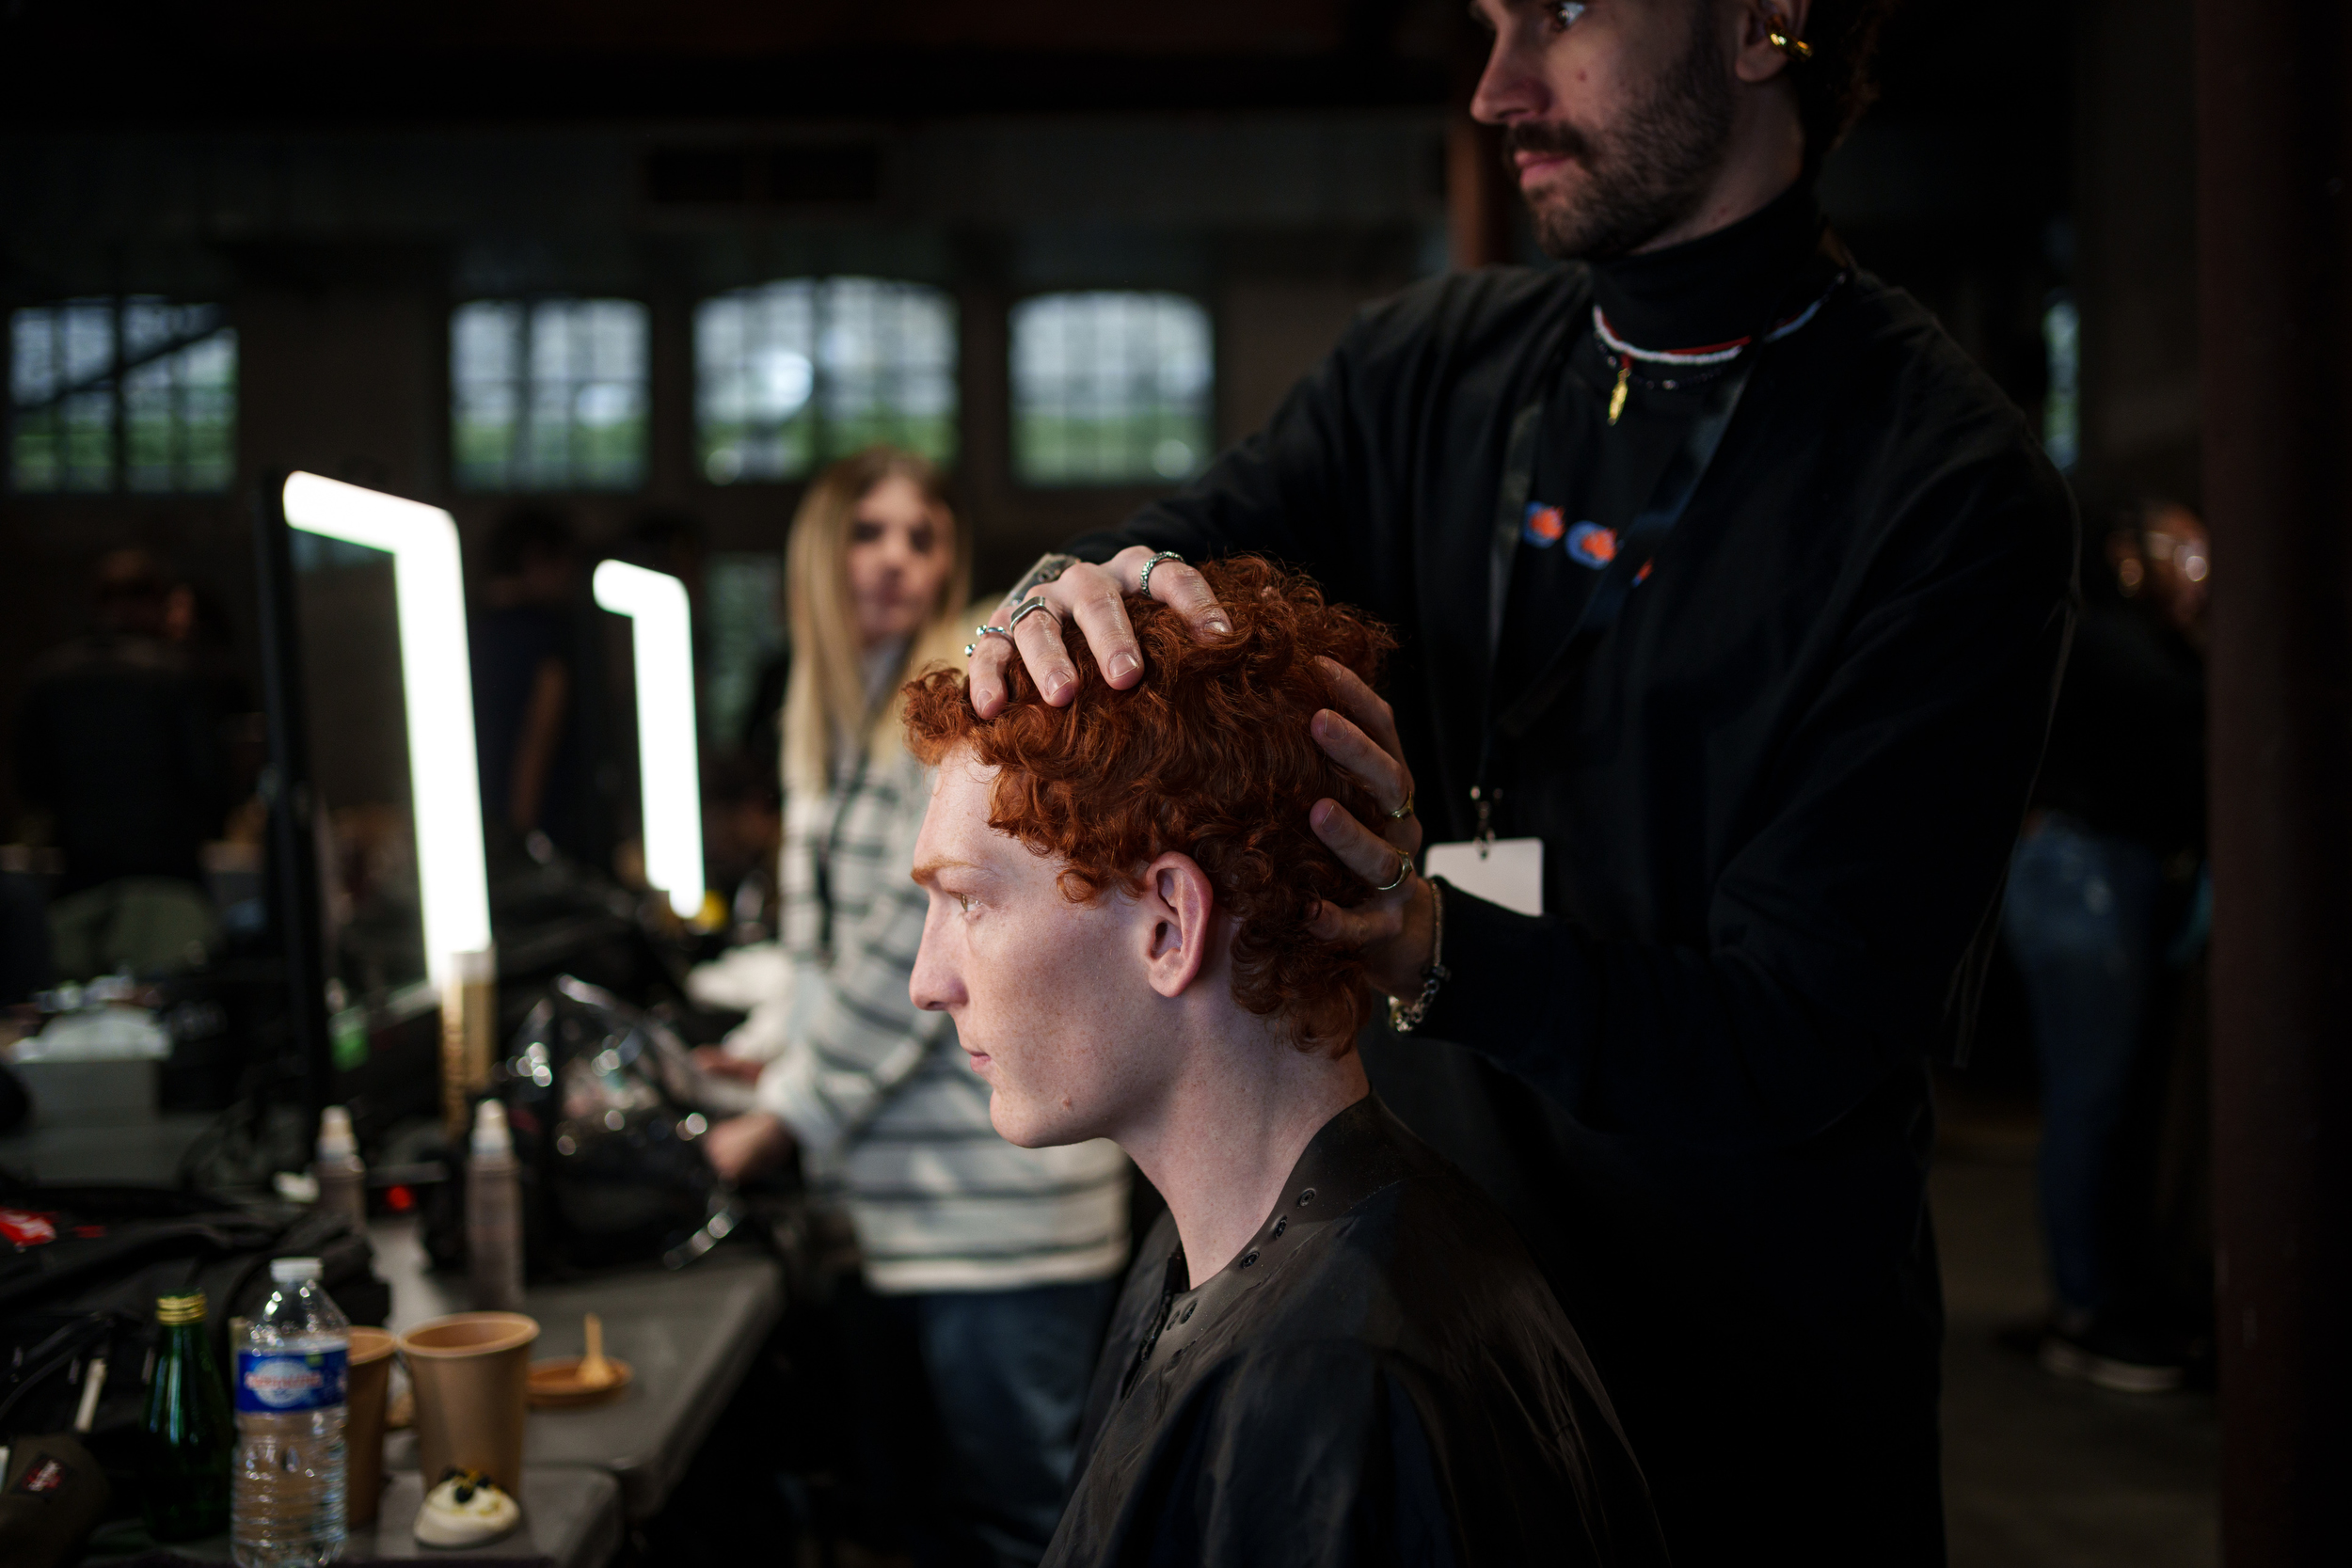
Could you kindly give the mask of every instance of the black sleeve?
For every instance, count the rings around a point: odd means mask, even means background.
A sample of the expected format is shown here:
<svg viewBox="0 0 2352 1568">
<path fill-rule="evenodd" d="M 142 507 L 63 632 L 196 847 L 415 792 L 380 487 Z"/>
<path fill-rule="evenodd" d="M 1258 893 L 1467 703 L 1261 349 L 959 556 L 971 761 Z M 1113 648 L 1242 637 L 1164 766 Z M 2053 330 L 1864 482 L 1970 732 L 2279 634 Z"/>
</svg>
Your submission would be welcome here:
<svg viewBox="0 0 2352 1568">
<path fill-rule="evenodd" d="M 13 764 L 15 792 L 25 804 L 47 811 L 55 805 L 52 765 L 56 752 L 48 686 L 38 680 L 21 702 L 14 728 Z"/>
<path fill-rule="evenodd" d="M 2053 473 L 2022 454 L 2016 463 L 1979 463 L 1922 485 L 1844 639 L 1839 658 L 1780 753 L 1756 827 L 1728 859 L 1710 892 L 1707 947 L 1597 939 L 1560 916 L 1524 917 L 1459 893 L 1448 893 L 1444 957 L 1452 973 L 1424 1024 L 1430 1036 L 1470 1043 L 1548 1092 L 1590 1126 L 1724 1148 L 1772 1147 L 1806 1139 L 1845 1115 L 1895 1068 L 1949 1035 L 1971 998 L 1972 953 L 1981 952 L 2044 738 L 2071 614 L 2072 508 Z"/>
</svg>

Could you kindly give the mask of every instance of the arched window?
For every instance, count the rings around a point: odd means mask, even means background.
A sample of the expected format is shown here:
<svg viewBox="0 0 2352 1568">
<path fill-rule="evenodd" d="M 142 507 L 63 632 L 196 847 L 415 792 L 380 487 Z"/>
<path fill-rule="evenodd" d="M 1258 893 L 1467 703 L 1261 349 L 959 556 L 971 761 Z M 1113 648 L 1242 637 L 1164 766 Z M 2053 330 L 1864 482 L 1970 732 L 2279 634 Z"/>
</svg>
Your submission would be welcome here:
<svg viewBox="0 0 2352 1568">
<path fill-rule="evenodd" d="M 957 307 L 944 291 L 917 284 L 859 277 L 789 279 L 731 292 L 701 302 L 695 319 L 697 452 L 703 473 L 712 483 L 798 479 L 823 463 L 879 441 L 907 448 L 945 463 L 955 455 L 957 406 Z"/>
<path fill-rule="evenodd" d="M 1011 318 L 1014 471 L 1022 482 L 1043 485 L 1149 483 L 1184 479 L 1199 469 L 1211 454 L 1212 341 L 1208 313 L 1196 300 L 1167 293 L 1089 292 L 1040 295 L 1018 304 Z"/>
</svg>

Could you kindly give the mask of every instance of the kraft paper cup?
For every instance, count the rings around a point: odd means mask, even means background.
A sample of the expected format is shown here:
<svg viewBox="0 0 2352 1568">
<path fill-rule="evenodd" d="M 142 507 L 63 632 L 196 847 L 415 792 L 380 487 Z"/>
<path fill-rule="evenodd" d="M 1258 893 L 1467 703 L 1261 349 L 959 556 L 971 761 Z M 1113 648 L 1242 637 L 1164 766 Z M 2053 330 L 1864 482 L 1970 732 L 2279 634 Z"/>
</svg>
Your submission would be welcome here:
<svg viewBox="0 0 2352 1568">
<path fill-rule="evenodd" d="M 530 1351 L 540 1331 L 534 1319 L 516 1313 L 475 1312 L 437 1319 L 406 1331 L 398 1341 L 415 1393 L 418 1452 L 423 1483 L 428 1490 L 451 1468 L 481 1471 L 519 1500 Z"/>
<path fill-rule="evenodd" d="M 380 1501 L 388 1387 L 396 1337 L 378 1327 L 354 1326 L 351 1330 L 348 1368 L 346 1433 L 347 1453 L 347 1504 L 349 1523 L 356 1525 L 370 1522 L 377 1516 Z"/>
</svg>

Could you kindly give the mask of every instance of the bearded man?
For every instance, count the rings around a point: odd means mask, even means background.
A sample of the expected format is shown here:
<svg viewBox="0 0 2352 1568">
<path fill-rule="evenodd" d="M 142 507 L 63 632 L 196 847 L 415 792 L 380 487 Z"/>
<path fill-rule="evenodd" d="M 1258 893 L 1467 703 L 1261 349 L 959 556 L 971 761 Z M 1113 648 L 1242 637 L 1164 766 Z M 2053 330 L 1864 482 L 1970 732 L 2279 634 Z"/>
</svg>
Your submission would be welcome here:
<svg viewBox="0 0 2352 1568">
<path fill-rule="evenodd" d="M 1496 39 L 1471 112 L 1499 127 L 1556 270 L 1495 269 L 1436 279 L 1370 309 L 1270 420 L 1181 493 L 1035 568 L 969 661 L 975 709 L 998 712 L 1016 653 L 1049 703 L 1080 695 L 1057 619 L 1073 620 L 1112 689 L 1133 686 L 1143 664 L 1120 595 L 1145 591 L 1214 637 L 1231 619 L 1183 561 L 1255 549 L 1285 560 L 1398 629 L 1389 705 L 1359 685 L 1311 721 L 1314 736 L 1390 813 L 1379 834 L 1325 800 L 1313 830 L 1378 895 L 1321 912 L 1316 934 L 1355 946 L 1409 1035 L 1365 1040 L 1371 1082 L 1414 1130 L 1461 1164 L 1508 1212 L 1583 1337 L 1647 1477 L 1674 1559 L 1686 1568 L 1750 1560 L 1763 1543 L 1827 1563 L 1941 1563 L 1944 1554 L 1936 1408 L 1942 1307 L 1924 1185 L 1933 1130 L 1928 1062 L 1965 1042 L 2067 637 L 2074 551 L 2072 504 L 2021 417 L 1913 300 L 1859 269 L 1821 224 L 1813 177 L 1865 98 L 1876 0 L 1476 0 Z"/>
</svg>

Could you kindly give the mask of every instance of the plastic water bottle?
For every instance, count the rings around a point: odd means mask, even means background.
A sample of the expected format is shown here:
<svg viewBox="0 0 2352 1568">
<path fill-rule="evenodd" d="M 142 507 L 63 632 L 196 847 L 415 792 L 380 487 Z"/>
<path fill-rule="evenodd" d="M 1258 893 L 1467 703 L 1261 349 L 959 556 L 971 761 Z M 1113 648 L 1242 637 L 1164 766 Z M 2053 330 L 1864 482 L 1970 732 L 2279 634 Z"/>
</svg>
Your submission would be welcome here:
<svg viewBox="0 0 2352 1568">
<path fill-rule="evenodd" d="M 319 1285 L 321 1264 L 315 1258 L 287 1258 L 270 1264 L 276 1290 L 247 1327 L 235 1354 L 234 1402 L 239 1438 L 231 1477 L 231 1544 L 234 1560 L 244 1568 L 312 1568 L 342 1556 L 346 1535 L 346 1454 L 344 1432 L 349 1323 Z"/>
<path fill-rule="evenodd" d="M 365 1173 L 346 1107 L 327 1105 L 322 1114 L 313 1171 L 319 1187 L 318 1212 L 342 1218 L 356 1232 L 364 1232 L 366 1222 Z"/>
<path fill-rule="evenodd" d="M 480 1101 L 471 1134 L 466 1193 L 469 1276 L 475 1310 L 517 1312 L 523 1306 L 524 1262 L 518 1168 L 502 1103 L 493 1098 Z"/>
</svg>

